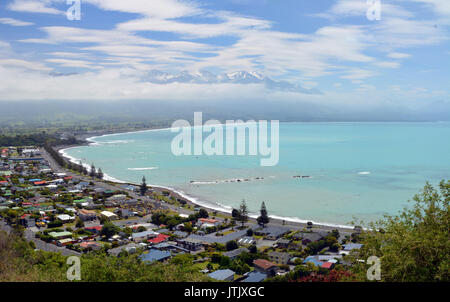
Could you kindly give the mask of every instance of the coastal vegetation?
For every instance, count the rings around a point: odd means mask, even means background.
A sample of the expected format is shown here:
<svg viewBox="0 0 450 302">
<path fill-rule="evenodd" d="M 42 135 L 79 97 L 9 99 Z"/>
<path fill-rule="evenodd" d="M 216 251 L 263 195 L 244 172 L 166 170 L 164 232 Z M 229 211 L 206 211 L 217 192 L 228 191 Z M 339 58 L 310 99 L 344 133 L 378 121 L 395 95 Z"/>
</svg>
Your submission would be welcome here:
<svg viewBox="0 0 450 302">
<path fill-rule="evenodd" d="M 450 226 L 450 181 L 441 181 L 438 189 L 427 183 L 422 192 L 413 197 L 412 206 L 404 209 L 399 215 L 393 216 L 388 215 L 383 219 L 369 225 L 367 230 L 362 232 L 359 236 L 359 241 L 363 244 L 363 248 L 358 253 L 353 255 L 353 270 L 359 281 L 367 280 L 366 275 L 369 265 L 357 260 L 367 259 L 371 256 L 379 257 L 381 265 L 381 277 L 383 281 L 394 282 L 411 282 L 450 281 L 450 240 L 449 236 Z"/>
</svg>

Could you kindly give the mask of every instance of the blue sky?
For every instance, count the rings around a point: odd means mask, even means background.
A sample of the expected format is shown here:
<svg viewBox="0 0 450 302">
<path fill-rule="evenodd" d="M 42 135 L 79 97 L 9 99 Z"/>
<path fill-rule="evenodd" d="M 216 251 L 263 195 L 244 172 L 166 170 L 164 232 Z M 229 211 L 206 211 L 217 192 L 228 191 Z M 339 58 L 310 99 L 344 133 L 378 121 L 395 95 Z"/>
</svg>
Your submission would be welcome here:
<svg viewBox="0 0 450 302">
<path fill-rule="evenodd" d="M 448 106 L 450 98 L 450 0 L 380 0 L 381 20 L 369 20 L 366 14 L 371 5 L 365 0 L 223 0 L 219 1 L 133 0 L 81 0 L 81 20 L 68 21 L 66 12 L 69 7 L 65 0 L 8 0 L 0 2 L 0 100 L 83 99 L 101 100 L 118 99 L 174 99 L 182 101 L 195 99 L 230 98 L 236 99 L 257 98 L 366 106 L 393 106 L 419 108 L 438 103 Z M 217 84 L 179 84 L 161 85 L 145 82 L 146 74 L 152 70 L 159 70 L 172 73 L 206 71 L 221 73 L 241 71 L 253 71 L 275 80 L 285 81 L 321 91 L 316 95 L 268 90 L 259 85 Z"/>
</svg>

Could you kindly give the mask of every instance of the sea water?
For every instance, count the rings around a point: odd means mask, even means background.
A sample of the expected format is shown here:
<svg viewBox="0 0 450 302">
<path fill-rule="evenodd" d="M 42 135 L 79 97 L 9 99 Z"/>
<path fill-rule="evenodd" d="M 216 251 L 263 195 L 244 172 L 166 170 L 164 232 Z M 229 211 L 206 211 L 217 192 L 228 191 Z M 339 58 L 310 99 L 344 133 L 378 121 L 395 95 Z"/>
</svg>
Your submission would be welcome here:
<svg viewBox="0 0 450 302">
<path fill-rule="evenodd" d="M 61 152 L 73 160 L 98 167 L 111 179 L 137 183 L 145 176 L 148 184 L 169 187 L 178 191 L 195 202 L 212 208 L 230 210 L 239 206 L 241 200 L 245 199 L 251 212 L 257 213 L 263 200 L 270 215 L 302 221 L 310 221 L 338 225 L 346 225 L 355 220 L 373 221 L 380 218 L 385 214 L 396 214 L 421 190 L 427 181 L 436 186 L 440 180 L 450 178 L 450 122 L 432 123 L 281 123 L 279 137 L 279 164 L 272 167 L 260 167 L 260 156 L 174 156 L 171 151 L 171 143 L 176 134 L 167 129 L 108 135 L 91 138 L 91 145 L 66 149 Z"/>
</svg>

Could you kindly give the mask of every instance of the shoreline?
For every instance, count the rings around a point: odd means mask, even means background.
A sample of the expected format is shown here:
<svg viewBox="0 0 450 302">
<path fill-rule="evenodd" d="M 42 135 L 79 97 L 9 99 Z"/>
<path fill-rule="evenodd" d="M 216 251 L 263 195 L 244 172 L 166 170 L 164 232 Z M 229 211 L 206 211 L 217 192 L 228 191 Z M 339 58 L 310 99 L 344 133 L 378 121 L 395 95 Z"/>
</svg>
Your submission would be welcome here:
<svg viewBox="0 0 450 302">
<path fill-rule="evenodd" d="M 207 201 L 199 200 L 198 197 L 191 196 L 187 193 L 171 187 L 158 185 L 147 184 L 148 187 L 160 193 L 163 191 L 168 191 L 172 197 L 185 200 L 188 204 L 227 215 L 231 215 L 232 207 L 222 205 L 212 201 Z M 287 217 L 276 215 L 269 215 L 272 224 L 284 226 L 293 226 L 306 228 L 308 222 L 313 222 L 313 227 L 317 227 L 328 230 L 336 229 L 347 232 L 355 230 L 353 226 L 343 225 L 331 223 L 319 222 L 311 220 L 301 219 L 297 217 Z M 85 143 L 76 145 L 64 145 L 54 147 L 58 153 L 71 162 L 78 164 L 80 160 L 67 154 L 65 151 L 73 148 L 95 144 L 94 139 L 99 137 L 110 136 L 129 133 L 170 130 L 172 128 L 159 128 L 155 129 L 151 129 L 125 132 L 108 134 L 104 134 L 96 136 L 87 137 L 83 138 Z M 103 181 L 110 182 L 116 184 L 123 184 L 140 185 L 135 183 L 125 181 L 117 179 L 105 173 Z M 249 220 L 256 221 L 257 214 L 253 214 L 249 213 Z M 89 169 L 90 165 L 83 163 L 84 166 Z"/>
</svg>

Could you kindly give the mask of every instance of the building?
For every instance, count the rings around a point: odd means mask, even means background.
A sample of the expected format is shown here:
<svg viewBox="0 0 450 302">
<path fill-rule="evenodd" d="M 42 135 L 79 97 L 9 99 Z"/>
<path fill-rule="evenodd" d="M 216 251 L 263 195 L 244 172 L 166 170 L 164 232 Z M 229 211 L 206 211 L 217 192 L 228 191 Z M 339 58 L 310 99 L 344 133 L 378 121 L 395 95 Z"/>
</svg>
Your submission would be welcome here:
<svg viewBox="0 0 450 302">
<path fill-rule="evenodd" d="M 157 236 L 148 240 L 147 241 L 147 242 L 153 244 L 157 244 L 165 241 L 171 236 L 164 234 L 158 234 Z"/>
<path fill-rule="evenodd" d="M 254 267 L 255 265 L 255 270 L 266 274 L 270 276 L 274 276 L 278 270 L 278 266 L 275 264 L 265 259 L 257 259 L 253 261 Z"/>
<path fill-rule="evenodd" d="M 291 257 L 289 253 L 277 252 L 275 251 L 268 254 L 269 258 L 271 261 L 281 265 L 287 265 Z"/>
<path fill-rule="evenodd" d="M 163 262 L 171 257 L 171 253 L 169 251 L 165 251 L 153 249 L 152 249 L 147 253 L 143 254 L 139 257 L 143 262 L 147 263 L 151 263 L 157 261 Z"/>
<path fill-rule="evenodd" d="M 197 225 L 201 228 L 216 227 L 221 225 L 222 223 L 222 222 L 216 219 L 204 218 L 199 218 L 198 221 Z"/>
<path fill-rule="evenodd" d="M 259 236 L 264 236 L 266 239 L 271 240 L 276 240 L 280 238 L 285 234 L 286 234 L 291 231 L 287 228 L 283 227 L 272 226 L 268 226 L 264 228 L 260 228 L 254 231 L 255 234 Z"/>
<path fill-rule="evenodd" d="M 146 231 L 135 233 L 132 234 L 133 241 L 137 242 L 146 241 L 149 239 L 156 237 L 159 234 L 151 230 L 148 230 Z"/>
<path fill-rule="evenodd" d="M 97 214 L 96 212 L 91 210 L 82 209 L 78 211 L 78 215 L 81 220 L 86 221 L 92 221 L 97 219 Z"/>
<path fill-rule="evenodd" d="M 95 234 L 99 234 L 102 228 L 102 226 L 100 225 L 96 226 L 87 227 L 83 228 L 87 231 L 88 231 Z"/>
<path fill-rule="evenodd" d="M 209 277 L 219 281 L 234 281 L 234 278 L 235 274 L 232 270 L 228 269 L 223 269 L 225 270 L 218 270 L 207 275 L 209 276 Z"/>
<path fill-rule="evenodd" d="M 323 237 L 323 235 L 315 232 L 300 232 L 293 235 L 293 237 L 294 239 L 301 240 L 303 245 L 306 245 L 312 242 L 314 242 L 322 239 Z"/>
<path fill-rule="evenodd" d="M 71 222 L 75 220 L 75 218 L 76 217 L 72 216 L 66 214 L 63 214 L 56 216 L 57 218 L 58 219 L 64 223 L 66 223 Z"/>
<path fill-rule="evenodd" d="M 240 248 L 236 249 L 223 253 L 223 256 L 229 257 L 231 260 L 235 259 L 241 254 L 244 252 L 248 252 L 248 249 L 246 248 Z"/>
<path fill-rule="evenodd" d="M 53 238 L 58 240 L 61 239 L 70 238 L 72 237 L 72 233 L 71 232 L 63 231 L 61 232 L 50 232 L 49 235 Z"/>
<path fill-rule="evenodd" d="M 264 281 L 267 277 L 267 275 L 263 273 L 257 271 L 254 271 L 247 273 L 247 278 L 246 278 L 240 282 L 260 282 Z"/>
<path fill-rule="evenodd" d="M 280 248 L 286 249 L 289 248 L 290 242 L 291 242 L 290 240 L 281 238 L 277 242 L 277 246 Z"/>
<path fill-rule="evenodd" d="M 143 247 L 139 244 L 134 243 L 130 243 L 126 245 L 125 245 L 110 249 L 108 251 L 109 254 L 115 256 L 117 256 L 121 253 L 119 252 L 125 251 L 131 254 L 135 253 L 139 248 L 141 248 Z"/>
<path fill-rule="evenodd" d="M 91 250 L 100 250 L 102 248 L 102 244 L 94 241 L 88 241 L 80 243 L 80 247 L 84 249 Z"/>
<path fill-rule="evenodd" d="M 189 238 L 188 236 L 188 238 L 177 240 L 177 245 L 187 250 L 192 251 L 198 251 L 202 249 L 203 245 L 202 246 L 202 241 L 194 238 Z"/>
<path fill-rule="evenodd" d="M 114 220 L 118 219 L 118 216 L 115 214 L 111 212 L 107 211 L 103 211 L 99 214 L 101 214 L 101 216 L 110 220 Z"/>
</svg>

